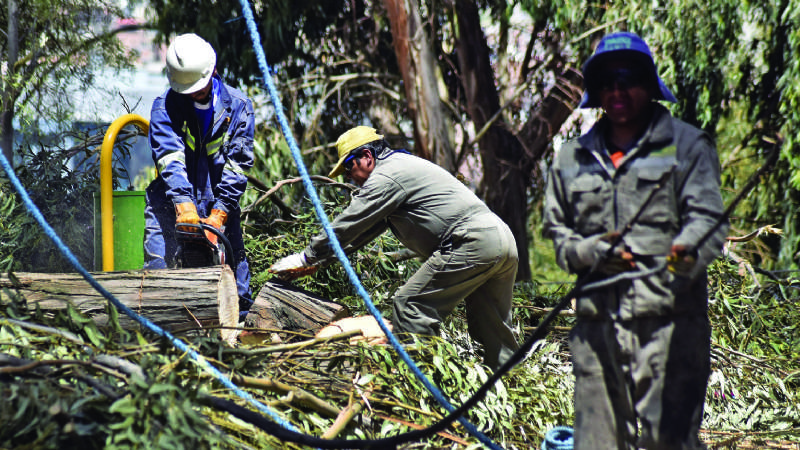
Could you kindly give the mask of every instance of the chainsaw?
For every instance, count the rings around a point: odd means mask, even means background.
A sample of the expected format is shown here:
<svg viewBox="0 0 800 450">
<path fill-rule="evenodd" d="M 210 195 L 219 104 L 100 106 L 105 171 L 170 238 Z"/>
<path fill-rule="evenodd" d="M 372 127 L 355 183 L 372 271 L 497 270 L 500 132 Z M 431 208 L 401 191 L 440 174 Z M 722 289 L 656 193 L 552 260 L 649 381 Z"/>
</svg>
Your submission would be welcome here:
<svg viewBox="0 0 800 450">
<path fill-rule="evenodd" d="M 211 225 L 203 223 L 192 224 L 188 223 L 176 223 L 177 258 L 178 268 L 193 268 L 214 266 L 233 263 L 232 251 L 230 242 L 222 232 Z M 212 232 L 217 238 L 218 244 L 211 243 L 204 231 Z"/>
</svg>

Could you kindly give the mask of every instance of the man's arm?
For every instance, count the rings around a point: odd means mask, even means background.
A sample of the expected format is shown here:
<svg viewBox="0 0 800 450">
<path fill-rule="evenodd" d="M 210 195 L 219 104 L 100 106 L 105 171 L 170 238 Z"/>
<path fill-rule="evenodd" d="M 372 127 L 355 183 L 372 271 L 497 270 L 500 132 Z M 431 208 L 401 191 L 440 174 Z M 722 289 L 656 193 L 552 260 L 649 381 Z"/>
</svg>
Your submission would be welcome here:
<svg viewBox="0 0 800 450">
<path fill-rule="evenodd" d="M 378 174 L 373 173 L 363 188 L 356 192 L 350 204 L 330 225 L 344 250 L 351 253 L 357 250 L 385 231 L 388 226 L 386 220 L 406 198 L 406 191 L 393 180 Z M 311 263 L 329 258 L 333 253 L 328 242 L 327 236 L 324 231 L 312 239 L 304 252 Z"/>
<path fill-rule="evenodd" d="M 725 220 L 720 223 L 724 208 L 720 192 L 720 167 L 716 148 L 708 136 L 702 135 L 686 154 L 686 160 L 680 164 L 685 166 L 685 170 L 680 170 L 678 204 L 682 228 L 673 241 L 673 246 L 681 246 L 687 249 L 696 250 L 697 270 L 693 270 L 693 275 L 703 269 L 720 255 L 729 224 Z M 696 248 L 701 238 L 714 227 L 716 227 L 700 248 Z"/>
<path fill-rule="evenodd" d="M 173 123 L 173 119 L 167 108 L 167 101 L 169 94 L 155 99 L 151 111 L 151 117 L 149 129 L 149 141 L 154 162 L 161 177 L 168 186 L 167 195 L 175 205 L 194 201 L 192 194 L 192 187 L 188 180 L 186 166 L 184 150 L 185 146 L 183 139 L 178 133 L 176 129 L 182 125 Z"/>
<path fill-rule="evenodd" d="M 599 260 L 603 263 L 594 268 L 602 273 L 611 274 L 626 270 L 630 270 L 634 267 L 632 255 L 619 246 L 615 247 L 613 254 L 609 254 L 611 243 L 616 243 L 620 233 L 614 231 L 585 236 L 574 230 L 574 220 L 566 191 L 565 182 L 558 170 L 558 162 L 554 161 L 549 173 L 545 192 L 544 221 L 544 227 L 543 234 L 553 241 L 557 264 L 563 269 L 571 273 L 579 273 L 594 267 Z"/>
<path fill-rule="evenodd" d="M 328 242 L 327 235 L 323 232 L 313 238 L 304 252 L 307 257 L 307 263 L 321 266 L 325 266 L 337 260 Z M 357 251 L 385 232 L 388 227 L 385 220 L 376 224 L 371 228 L 363 232 L 357 237 L 345 245 L 340 243 L 345 254 L 349 255 Z M 326 248 L 326 251 L 318 253 L 313 250 L 315 248 Z"/>
</svg>

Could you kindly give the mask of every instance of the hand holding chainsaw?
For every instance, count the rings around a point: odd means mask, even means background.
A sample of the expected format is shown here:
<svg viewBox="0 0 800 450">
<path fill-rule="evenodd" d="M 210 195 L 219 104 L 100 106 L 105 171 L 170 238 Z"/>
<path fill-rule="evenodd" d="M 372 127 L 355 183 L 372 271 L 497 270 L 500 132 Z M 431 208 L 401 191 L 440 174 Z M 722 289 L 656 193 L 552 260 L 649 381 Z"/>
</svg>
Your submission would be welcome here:
<svg viewBox="0 0 800 450">
<path fill-rule="evenodd" d="M 211 213 L 208 217 L 203 219 L 199 219 L 200 222 L 207 224 L 212 226 L 221 232 L 223 231 L 223 228 L 227 220 L 227 213 L 221 210 L 217 209 L 212 209 Z M 218 240 L 217 235 L 209 231 L 205 231 L 206 236 L 211 243 L 216 246 Z"/>
</svg>

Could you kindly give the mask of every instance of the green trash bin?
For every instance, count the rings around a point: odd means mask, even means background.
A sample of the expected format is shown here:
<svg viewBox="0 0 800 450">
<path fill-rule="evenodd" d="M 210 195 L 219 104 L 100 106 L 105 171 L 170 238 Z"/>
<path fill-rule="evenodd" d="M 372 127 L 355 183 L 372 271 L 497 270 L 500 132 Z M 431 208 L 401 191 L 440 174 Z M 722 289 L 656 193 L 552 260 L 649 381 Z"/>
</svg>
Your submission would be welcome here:
<svg viewBox="0 0 800 450">
<path fill-rule="evenodd" d="M 114 191 L 112 195 L 113 209 L 113 231 L 114 271 L 140 270 L 143 266 L 144 260 L 143 242 L 145 221 L 144 222 L 145 191 Z M 94 192 L 94 257 L 95 271 L 102 271 L 102 260 L 103 239 L 102 234 L 100 192 Z"/>
</svg>

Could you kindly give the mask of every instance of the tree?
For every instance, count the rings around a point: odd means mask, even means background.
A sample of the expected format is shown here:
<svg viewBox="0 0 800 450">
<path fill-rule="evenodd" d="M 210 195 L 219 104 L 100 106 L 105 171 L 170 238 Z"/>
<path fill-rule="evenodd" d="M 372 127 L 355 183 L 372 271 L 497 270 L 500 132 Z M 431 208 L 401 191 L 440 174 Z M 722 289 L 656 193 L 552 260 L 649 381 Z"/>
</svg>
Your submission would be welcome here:
<svg viewBox="0 0 800 450">
<path fill-rule="evenodd" d="M 6 58 L 0 70 L 1 111 L 0 130 L 2 148 L 7 160 L 13 161 L 14 149 L 14 123 L 16 118 L 23 127 L 36 127 L 39 122 L 60 122 L 71 115 L 70 105 L 64 91 L 73 83 L 87 85 L 92 83 L 97 69 L 101 67 L 129 67 L 131 56 L 122 47 L 115 37 L 117 33 L 137 28 L 133 26 L 111 28 L 112 18 L 125 17 L 115 1 L 73 0 L 6 0 L 6 8 L 0 8 L 0 21 L 6 24 L 7 34 L 0 34 L 0 48 Z"/>
<path fill-rule="evenodd" d="M 508 223 L 516 237 L 521 260 L 519 280 L 531 277 L 527 253 L 538 200 L 544 181 L 541 170 L 552 155 L 554 137 L 567 138 L 578 133 L 582 117 L 573 113 L 582 92 L 581 66 L 603 34 L 621 29 L 637 32 L 650 42 L 661 73 L 678 96 L 679 104 L 669 106 L 676 115 L 701 127 L 727 146 L 729 142 L 756 165 L 765 156 L 764 140 L 784 136 L 784 153 L 793 148 L 783 116 L 794 110 L 794 48 L 790 31 L 799 19 L 792 12 L 797 0 L 785 0 L 768 5 L 721 0 L 702 6 L 694 0 L 663 3 L 530 0 L 452 0 L 442 1 L 386 0 L 382 3 L 305 1 L 288 6 L 286 0 L 255 3 L 255 13 L 269 61 L 273 64 L 296 135 L 311 164 L 323 172 L 334 162 L 332 152 L 319 152 L 340 133 L 354 124 L 369 123 L 386 130 L 391 141 L 407 143 L 418 154 L 465 174 L 490 207 Z M 235 38 L 239 44 L 223 51 L 221 64 L 230 66 L 229 74 L 245 82 L 259 76 L 249 58 L 237 5 L 200 0 L 189 15 L 180 3 L 160 0 L 158 26 L 165 33 L 202 29 L 213 40 Z M 752 221 L 778 220 L 773 201 L 752 203 L 759 208 L 742 214 Z M 729 130 L 749 126 L 754 132 L 738 137 Z M 740 172 L 730 178 L 730 185 L 743 184 L 746 174 Z M 750 58 L 750 52 L 769 49 L 766 58 Z M 800 180 L 784 169 L 782 180 Z M 793 195 L 791 190 L 773 194 Z M 182 15 L 164 12 L 180 10 Z"/>
<path fill-rule="evenodd" d="M 419 155 L 436 163 L 452 173 L 457 169 L 451 135 L 453 131 L 452 119 L 441 97 L 447 92 L 440 92 L 438 86 L 441 79 L 441 69 L 436 65 L 427 30 L 423 25 L 418 3 L 414 0 L 385 0 L 384 4 L 390 22 L 394 48 L 403 82 L 410 118 L 414 123 L 414 141 Z"/>
</svg>

